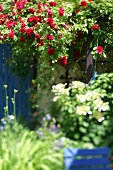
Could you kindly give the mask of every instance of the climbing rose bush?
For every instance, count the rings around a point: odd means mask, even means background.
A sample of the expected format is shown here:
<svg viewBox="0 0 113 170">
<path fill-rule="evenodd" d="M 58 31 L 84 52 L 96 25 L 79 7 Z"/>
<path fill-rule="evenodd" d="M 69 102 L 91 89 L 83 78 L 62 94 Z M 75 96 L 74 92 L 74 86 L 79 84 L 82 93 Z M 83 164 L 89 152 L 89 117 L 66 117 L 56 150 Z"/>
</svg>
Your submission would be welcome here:
<svg viewBox="0 0 113 170">
<path fill-rule="evenodd" d="M 17 0 L 13 0 L 12 3 L 8 1 L 4 2 L 2 0 L 0 4 L 0 39 L 1 43 L 7 43 L 11 45 L 13 58 L 9 62 L 12 66 L 13 70 L 18 73 L 17 74 L 25 76 L 28 74 L 32 67 L 36 67 L 38 59 L 39 67 L 43 71 L 52 67 L 53 68 L 58 64 L 64 67 L 68 64 L 73 65 L 73 63 L 79 59 L 86 57 L 86 53 L 87 39 L 89 34 L 93 35 L 92 36 L 92 42 L 89 46 L 93 49 L 93 53 L 94 58 L 104 57 L 102 56 L 108 50 L 109 46 L 113 46 L 112 24 L 113 22 L 113 2 L 110 0 L 106 1 L 100 0 L 90 0 L 62 1 L 58 0 L 54 1 L 50 0 L 45 1 Z"/>
</svg>

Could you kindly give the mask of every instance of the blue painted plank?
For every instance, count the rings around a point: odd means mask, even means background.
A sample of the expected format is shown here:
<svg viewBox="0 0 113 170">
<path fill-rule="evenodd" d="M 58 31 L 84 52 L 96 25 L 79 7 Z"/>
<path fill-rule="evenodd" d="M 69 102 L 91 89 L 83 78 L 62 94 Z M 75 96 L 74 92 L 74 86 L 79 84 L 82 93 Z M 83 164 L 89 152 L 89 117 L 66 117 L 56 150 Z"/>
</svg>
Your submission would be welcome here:
<svg viewBox="0 0 113 170">
<path fill-rule="evenodd" d="M 100 165 L 109 165 L 109 162 L 107 158 L 91 158 L 85 159 L 87 158 L 79 159 L 69 158 L 65 158 L 65 166 L 69 167 L 70 166 L 74 166 L 72 167 L 79 166 L 85 166 Z"/>
<path fill-rule="evenodd" d="M 76 168 L 70 167 L 66 167 L 65 170 L 111 170 L 111 168 L 107 167 L 109 168 L 90 168 L 92 167 L 88 168 L 84 168 L 86 167 L 81 168 L 77 167 Z"/>
<path fill-rule="evenodd" d="M 110 152 L 108 147 L 103 147 L 99 148 L 89 149 L 85 149 L 71 148 L 65 148 L 64 151 L 64 156 L 67 157 L 67 156 L 70 157 L 80 155 L 78 156 L 82 155 L 80 156 L 93 155 L 103 155 L 101 154 L 106 155 L 110 154 L 108 153 Z"/>
<path fill-rule="evenodd" d="M 0 102 L 1 100 L 0 105 L 0 118 L 4 117 L 3 116 L 3 101 L 2 103 L 3 97 L 3 89 L 4 91 L 3 86 L 3 46 L 4 45 L 0 44 Z"/>
</svg>

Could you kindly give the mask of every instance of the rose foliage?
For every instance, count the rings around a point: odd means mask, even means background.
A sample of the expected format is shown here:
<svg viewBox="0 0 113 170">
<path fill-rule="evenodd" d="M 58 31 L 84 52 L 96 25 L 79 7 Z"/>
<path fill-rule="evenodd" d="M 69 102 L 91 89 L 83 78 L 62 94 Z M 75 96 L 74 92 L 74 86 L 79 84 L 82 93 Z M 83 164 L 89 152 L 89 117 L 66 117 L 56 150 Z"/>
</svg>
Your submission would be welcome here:
<svg viewBox="0 0 113 170">
<path fill-rule="evenodd" d="M 37 67 L 37 60 L 42 71 L 49 68 L 53 68 L 58 64 L 64 67 L 68 64 L 72 65 L 71 64 L 78 59 L 85 58 L 86 52 L 86 47 L 88 35 L 91 34 L 92 36 L 92 42 L 89 46 L 93 49 L 92 53 L 95 58 L 106 56 L 109 47 L 113 46 L 113 0 L 86 0 L 64 1 L 58 0 L 54 1 L 50 0 L 45 1 L 27 0 L 13 0 L 12 3 L 7 0 L 7 2 L 1 1 L 0 6 L 0 39 L 1 43 L 9 43 L 12 48 L 12 59 L 8 60 L 12 67 L 13 71 L 15 71 L 18 75 L 25 76 L 28 74 L 32 67 Z"/>
</svg>

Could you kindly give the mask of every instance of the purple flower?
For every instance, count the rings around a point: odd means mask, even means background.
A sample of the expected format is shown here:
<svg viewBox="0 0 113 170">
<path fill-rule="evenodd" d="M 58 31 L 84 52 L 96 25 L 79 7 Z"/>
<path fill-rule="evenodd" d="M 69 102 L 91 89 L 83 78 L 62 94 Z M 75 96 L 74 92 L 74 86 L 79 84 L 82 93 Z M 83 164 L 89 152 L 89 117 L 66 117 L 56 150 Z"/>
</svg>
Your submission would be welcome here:
<svg viewBox="0 0 113 170">
<path fill-rule="evenodd" d="M 0 131 L 3 131 L 4 130 L 4 126 L 0 126 Z"/>
<path fill-rule="evenodd" d="M 54 124 L 53 127 L 53 129 L 56 133 L 58 131 L 58 127 Z"/>
<path fill-rule="evenodd" d="M 37 130 L 36 133 L 40 138 L 44 138 L 44 137 L 43 133 L 39 130 Z"/>
<path fill-rule="evenodd" d="M 47 120 L 51 120 L 52 117 L 48 114 L 46 114 L 46 118 Z"/>
</svg>

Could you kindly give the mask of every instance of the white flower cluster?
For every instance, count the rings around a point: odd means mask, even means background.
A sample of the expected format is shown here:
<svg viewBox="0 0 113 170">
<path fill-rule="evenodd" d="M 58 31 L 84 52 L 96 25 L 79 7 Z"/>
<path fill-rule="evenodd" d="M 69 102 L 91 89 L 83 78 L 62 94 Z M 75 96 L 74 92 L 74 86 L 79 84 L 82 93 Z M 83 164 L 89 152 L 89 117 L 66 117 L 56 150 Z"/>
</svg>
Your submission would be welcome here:
<svg viewBox="0 0 113 170">
<path fill-rule="evenodd" d="M 81 87 L 83 88 L 87 85 L 82 82 L 78 81 L 73 81 L 71 85 L 71 88 L 80 88 Z"/>
<path fill-rule="evenodd" d="M 88 114 L 97 113 L 97 112 L 101 114 L 99 115 L 98 120 L 100 121 L 104 120 L 104 118 L 101 112 L 103 111 L 107 111 L 109 108 L 109 103 L 107 102 L 103 102 L 103 100 L 101 98 L 101 94 L 99 92 L 95 91 L 89 91 L 87 92 L 85 93 L 87 94 L 79 94 L 81 95 L 77 94 L 76 97 L 77 101 L 81 103 L 81 104 L 76 107 L 75 110 L 76 108 L 76 113 L 79 115 L 84 115 Z M 96 115 L 92 115 L 96 117 L 98 116 Z M 90 104 L 87 103 L 90 102 Z"/>
<path fill-rule="evenodd" d="M 53 98 L 53 102 L 55 102 L 59 99 L 60 95 L 64 94 L 69 95 L 69 92 L 70 88 L 65 88 L 65 84 L 59 83 L 59 84 L 52 86 L 52 92 L 54 93 L 55 97 Z"/>
</svg>

